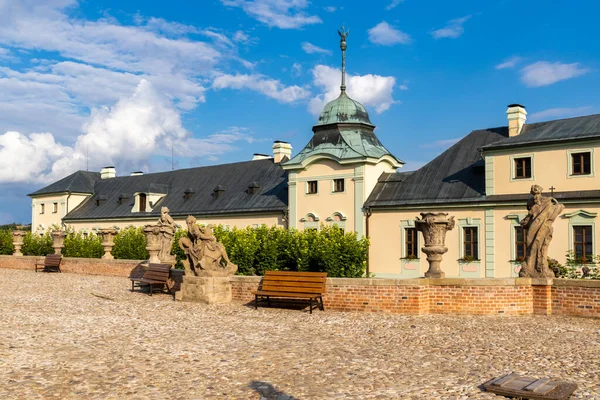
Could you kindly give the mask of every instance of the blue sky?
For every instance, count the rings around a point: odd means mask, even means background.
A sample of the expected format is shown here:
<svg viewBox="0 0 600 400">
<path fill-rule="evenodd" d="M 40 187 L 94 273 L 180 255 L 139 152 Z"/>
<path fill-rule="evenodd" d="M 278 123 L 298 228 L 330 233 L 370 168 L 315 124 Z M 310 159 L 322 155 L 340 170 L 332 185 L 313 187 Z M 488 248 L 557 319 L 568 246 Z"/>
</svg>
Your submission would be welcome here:
<svg viewBox="0 0 600 400">
<path fill-rule="evenodd" d="M 531 122 L 600 112 L 598 44 L 595 26 L 600 5 L 592 1 L 572 1 L 560 7 L 546 1 L 407 0 L 357 1 L 260 0 L 163 1 L 7 0 L 0 4 L 0 223 L 30 221 L 30 201 L 25 195 L 79 169 L 99 170 L 102 166 L 115 165 L 120 176 L 136 170 L 151 172 L 171 169 L 171 145 L 179 168 L 249 160 L 253 153 L 270 153 L 273 140 L 288 140 L 298 152 L 309 140 L 320 108 L 339 93 L 340 63 L 338 28 L 343 24 L 349 29 L 347 61 L 349 95 L 365 104 L 381 141 L 411 169 L 419 168 L 472 129 L 505 125 L 506 104 L 517 102 L 526 105 Z"/>
</svg>

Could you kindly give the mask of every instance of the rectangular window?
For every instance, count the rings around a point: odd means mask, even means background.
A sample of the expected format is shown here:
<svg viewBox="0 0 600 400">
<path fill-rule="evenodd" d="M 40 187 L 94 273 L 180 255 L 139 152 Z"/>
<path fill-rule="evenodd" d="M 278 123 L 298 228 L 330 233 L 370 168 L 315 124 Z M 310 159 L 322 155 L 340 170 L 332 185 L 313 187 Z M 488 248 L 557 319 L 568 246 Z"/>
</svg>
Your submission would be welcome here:
<svg viewBox="0 0 600 400">
<path fill-rule="evenodd" d="M 307 193 L 310 194 L 317 194 L 318 192 L 318 182 L 316 181 L 308 181 L 307 184 Z"/>
<path fill-rule="evenodd" d="M 573 226 L 574 247 L 575 257 L 583 262 L 587 262 L 592 261 L 593 254 L 592 231 L 592 226 Z"/>
<path fill-rule="evenodd" d="M 344 192 L 345 188 L 344 187 L 345 182 L 344 179 L 334 179 L 334 186 L 333 191 L 336 192 Z"/>
<path fill-rule="evenodd" d="M 56 203 L 53 203 L 53 208 L 52 212 L 55 213 L 59 212 L 58 211 L 58 203 L 54 202 Z"/>
<path fill-rule="evenodd" d="M 526 237 L 527 231 L 521 226 L 515 226 L 515 260 L 520 261 L 524 261 L 526 254 Z"/>
<path fill-rule="evenodd" d="M 44 214 L 45 212 L 45 204 L 41 204 L 40 207 L 40 214 Z"/>
<path fill-rule="evenodd" d="M 464 259 L 479 260 L 478 251 L 478 238 L 477 227 L 463 227 L 464 241 Z"/>
<path fill-rule="evenodd" d="M 522 158 L 514 158 L 515 168 L 515 179 L 531 178 L 531 157 L 526 157 Z"/>
<path fill-rule="evenodd" d="M 87 239 L 88 237 L 89 236 L 87 232 L 83 232 L 82 235 L 84 239 Z"/>
<path fill-rule="evenodd" d="M 405 258 L 411 259 L 418 258 L 419 252 L 418 254 L 417 232 L 416 228 L 405 228 Z"/>
<path fill-rule="evenodd" d="M 587 175 L 591 174 L 591 152 L 582 152 L 580 153 L 571 153 L 572 161 L 572 175 Z"/>
<path fill-rule="evenodd" d="M 147 203 L 147 197 L 145 193 L 140 193 L 139 196 L 139 210 L 140 212 L 144 212 L 146 211 Z"/>
</svg>

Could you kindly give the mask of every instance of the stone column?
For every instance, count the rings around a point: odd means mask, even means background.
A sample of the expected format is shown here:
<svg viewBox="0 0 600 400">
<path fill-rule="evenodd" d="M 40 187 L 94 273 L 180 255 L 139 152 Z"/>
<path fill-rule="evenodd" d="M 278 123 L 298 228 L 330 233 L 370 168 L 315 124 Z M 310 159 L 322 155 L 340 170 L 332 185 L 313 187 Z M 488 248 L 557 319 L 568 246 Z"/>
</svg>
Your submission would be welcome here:
<svg viewBox="0 0 600 400">
<path fill-rule="evenodd" d="M 12 232 L 13 240 L 14 251 L 13 255 L 16 256 L 23 256 L 21 250 L 26 232 L 21 230 L 16 230 Z"/>
<path fill-rule="evenodd" d="M 113 228 L 104 228 L 99 230 L 99 234 L 101 235 L 102 239 L 102 245 L 105 253 L 102 257 L 102 259 L 113 260 L 114 256 L 111 253 L 113 247 L 115 246 L 113 241 L 114 237 L 117 233 L 117 229 Z"/>
<path fill-rule="evenodd" d="M 156 225 L 146 225 L 144 228 L 144 233 L 146 234 L 147 244 L 146 249 L 149 253 L 149 263 L 159 263 L 161 262 L 158 256 L 162 245 L 160 233 L 160 227 Z"/>
<path fill-rule="evenodd" d="M 64 249 L 64 240 L 67 235 L 68 234 L 64 231 L 52 231 L 51 234 L 53 241 L 53 242 L 52 246 L 55 252 L 54 254 L 60 255 L 62 252 L 63 247 Z"/>
<path fill-rule="evenodd" d="M 429 263 L 429 268 L 425 275 L 426 278 L 444 278 L 445 274 L 441 269 L 440 265 L 442 260 L 442 255 L 446 253 L 448 249 L 445 245 L 445 240 L 446 232 L 453 229 L 455 225 L 454 217 L 448 217 L 448 213 L 421 213 L 421 220 L 417 217 L 415 221 L 415 225 L 418 231 L 422 232 L 425 242 L 425 246 L 421 249 L 427 256 L 427 260 Z"/>
</svg>

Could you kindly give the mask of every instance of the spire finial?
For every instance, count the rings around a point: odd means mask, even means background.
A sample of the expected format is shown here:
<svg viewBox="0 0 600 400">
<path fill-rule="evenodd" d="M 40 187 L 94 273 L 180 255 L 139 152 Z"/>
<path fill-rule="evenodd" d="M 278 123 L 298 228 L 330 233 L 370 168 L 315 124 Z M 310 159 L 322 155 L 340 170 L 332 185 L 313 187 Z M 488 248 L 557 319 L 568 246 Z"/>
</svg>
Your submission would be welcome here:
<svg viewBox="0 0 600 400">
<path fill-rule="evenodd" d="M 346 89 L 345 80 L 345 52 L 347 48 L 346 38 L 349 34 L 349 30 L 344 29 L 346 28 L 342 24 L 341 30 L 342 31 L 338 30 L 338 33 L 341 39 L 340 40 L 340 48 L 342 51 L 342 77 L 341 86 L 340 88 L 342 93 L 344 93 Z"/>
</svg>

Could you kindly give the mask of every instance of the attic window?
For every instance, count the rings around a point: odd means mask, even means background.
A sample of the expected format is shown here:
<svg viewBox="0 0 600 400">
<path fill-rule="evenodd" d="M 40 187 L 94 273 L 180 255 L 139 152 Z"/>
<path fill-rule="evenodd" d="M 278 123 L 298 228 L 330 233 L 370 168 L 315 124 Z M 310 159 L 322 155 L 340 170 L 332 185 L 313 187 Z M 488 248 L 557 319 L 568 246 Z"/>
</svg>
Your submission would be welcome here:
<svg viewBox="0 0 600 400">
<path fill-rule="evenodd" d="M 191 198 L 195 193 L 195 191 L 193 189 L 189 188 L 184 191 L 184 199 L 187 200 Z"/>
<path fill-rule="evenodd" d="M 119 196 L 118 200 L 119 204 L 123 204 L 126 203 L 130 196 L 128 194 L 124 193 L 123 193 Z"/>
<path fill-rule="evenodd" d="M 222 185 L 218 185 L 218 186 L 214 188 L 213 192 L 213 196 L 215 199 L 219 197 L 224 193 L 225 189 L 226 188 Z"/>
<path fill-rule="evenodd" d="M 139 210 L 140 212 L 144 212 L 146 211 L 147 203 L 147 195 L 144 193 L 140 193 L 139 196 Z"/>
<path fill-rule="evenodd" d="M 104 203 L 107 199 L 105 196 L 99 196 L 96 200 L 96 205 L 99 206 Z"/>
<path fill-rule="evenodd" d="M 260 188 L 259 184 L 257 182 L 253 182 L 248 186 L 247 193 L 247 194 L 251 195 L 257 193 L 259 193 L 258 192 Z"/>
</svg>

